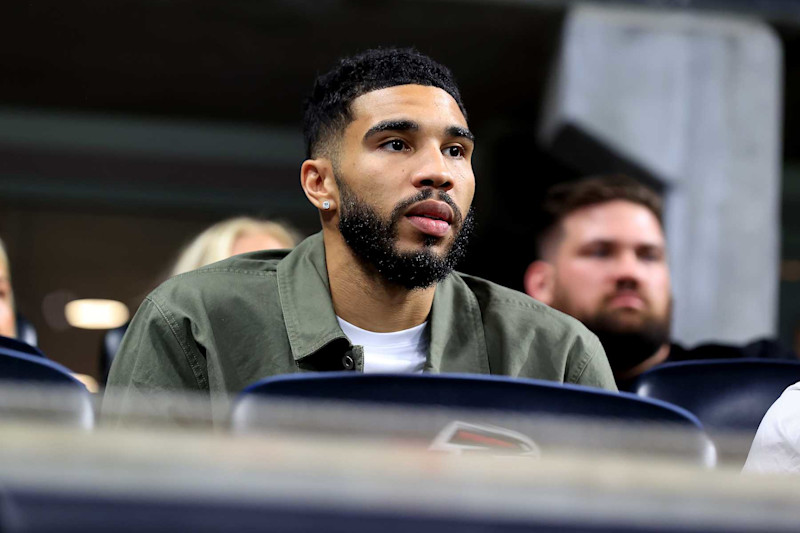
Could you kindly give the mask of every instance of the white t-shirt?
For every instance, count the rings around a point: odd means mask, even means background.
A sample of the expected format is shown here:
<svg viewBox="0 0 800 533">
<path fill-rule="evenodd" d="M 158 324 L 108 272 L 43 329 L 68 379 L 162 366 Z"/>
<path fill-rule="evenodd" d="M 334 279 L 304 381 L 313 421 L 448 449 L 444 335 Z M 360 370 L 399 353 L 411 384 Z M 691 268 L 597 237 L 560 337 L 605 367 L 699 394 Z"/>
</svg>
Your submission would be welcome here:
<svg viewBox="0 0 800 533">
<path fill-rule="evenodd" d="M 364 373 L 378 373 L 382 372 L 393 373 L 422 373 L 427 355 L 429 341 L 426 333 L 427 321 L 415 327 L 397 332 L 383 333 L 372 332 L 360 328 L 336 316 L 340 326 L 353 345 L 359 345 L 363 347 L 364 355 Z"/>
<path fill-rule="evenodd" d="M 796 383 L 785 390 L 779 398 L 770 408 L 764 417 L 759 427 L 743 470 L 747 472 L 792 473 L 800 473 L 800 383 Z"/>
</svg>

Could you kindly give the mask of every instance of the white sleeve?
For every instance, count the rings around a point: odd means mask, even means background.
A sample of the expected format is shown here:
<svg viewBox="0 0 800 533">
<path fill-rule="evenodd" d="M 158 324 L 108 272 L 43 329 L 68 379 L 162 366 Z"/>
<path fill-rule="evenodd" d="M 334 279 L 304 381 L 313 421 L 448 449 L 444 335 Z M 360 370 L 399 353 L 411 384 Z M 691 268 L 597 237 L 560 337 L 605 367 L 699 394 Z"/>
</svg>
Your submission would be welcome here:
<svg viewBox="0 0 800 533">
<path fill-rule="evenodd" d="M 800 381 L 786 389 L 781 396 L 770 408 L 760 424 L 742 472 L 779 473 L 800 473 Z"/>
</svg>

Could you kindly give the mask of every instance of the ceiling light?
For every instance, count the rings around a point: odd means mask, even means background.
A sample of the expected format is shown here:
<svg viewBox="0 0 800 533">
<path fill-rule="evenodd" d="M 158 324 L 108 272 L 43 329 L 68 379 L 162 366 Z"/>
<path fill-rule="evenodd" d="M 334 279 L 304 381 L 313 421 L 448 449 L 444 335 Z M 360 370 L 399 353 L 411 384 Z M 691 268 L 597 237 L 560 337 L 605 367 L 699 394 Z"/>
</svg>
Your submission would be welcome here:
<svg viewBox="0 0 800 533">
<path fill-rule="evenodd" d="M 129 321 L 130 313 L 126 305 L 119 301 L 103 299 L 79 299 L 67 303 L 65 307 L 65 314 L 68 322 L 72 327 L 87 329 L 110 329 L 118 327 Z"/>
</svg>

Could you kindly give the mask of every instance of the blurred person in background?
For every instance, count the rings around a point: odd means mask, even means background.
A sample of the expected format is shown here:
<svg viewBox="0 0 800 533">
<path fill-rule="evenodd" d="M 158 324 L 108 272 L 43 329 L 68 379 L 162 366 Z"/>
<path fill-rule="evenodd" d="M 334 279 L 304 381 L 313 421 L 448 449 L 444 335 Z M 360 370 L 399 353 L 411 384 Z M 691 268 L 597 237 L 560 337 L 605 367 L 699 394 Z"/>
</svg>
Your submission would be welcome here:
<svg viewBox="0 0 800 533">
<path fill-rule="evenodd" d="M 294 247 L 299 240 L 295 230 L 284 224 L 276 222 L 248 217 L 237 217 L 219 222 L 208 228 L 196 237 L 182 252 L 172 270 L 172 275 L 176 275 L 240 254 L 259 250 L 290 249 Z"/>
<path fill-rule="evenodd" d="M 530 264 L 524 276 L 525 291 L 531 296 L 580 320 L 599 337 L 605 349 L 620 390 L 628 390 L 642 372 L 668 361 L 749 357 L 795 358 L 794 353 L 775 341 L 760 340 L 742 347 L 712 344 L 686 349 L 670 341 L 672 302 L 670 272 L 667 260 L 667 248 L 662 221 L 662 198 L 654 190 L 631 178 L 621 175 L 605 175 L 557 185 L 550 190 L 543 205 L 550 222 L 537 239 L 539 259 Z"/>
<path fill-rule="evenodd" d="M 286 249 L 293 248 L 299 240 L 296 231 L 288 224 L 242 216 L 224 220 L 211 226 L 199 234 L 182 250 L 170 272 L 170 276 L 175 276 L 239 254 L 261 250 Z M 107 380 L 109 372 L 129 325 L 127 323 L 107 332 L 101 346 L 100 371 L 104 384 Z"/>
<path fill-rule="evenodd" d="M 0 239 L 0 335 L 13 338 L 17 338 L 15 307 L 11 279 L 10 265 L 4 244 Z"/>
<path fill-rule="evenodd" d="M 23 342 L 29 342 L 29 339 L 21 338 L 17 328 L 18 324 L 14 300 L 14 295 L 11 282 L 11 277 L 10 264 L 4 243 L 0 239 L 0 335 L 6 337 L 17 339 Z M 93 377 L 86 374 L 71 372 L 71 375 L 83 383 L 91 393 L 99 391 L 99 386 L 97 382 Z M 29 324 L 27 328 L 33 328 Z"/>
<path fill-rule="evenodd" d="M 795 383 L 786 389 L 769 409 L 760 424 L 743 469 L 744 472 L 767 473 L 800 473 L 800 383 Z"/>
<path fill-rule="evenodd" d="M 266 376 L 307 371 L 342 370 L 370 372 L 456 372 L 521 376 L 616 389 L 602 346 L 580 323 L 521 294 L 478 278 L 452 272 L 465 250 L 470 233 L 475 182 L 471 163 L 474 141 L 458 89 L 448 69 L 414 50 L 376 49 L 341 61 L 332 71 L 318 77 L 305 106 L 304 129 L 308 158 L 301 164 L 301 184 L 309 201 L 319 212 L 323 231 L 301 242 L 291 253 L 279 251 L 245 254 L 168 280 L 146 298 L 132 322 L 110 374 L 105 403 L 114 412 L 126 411 L 126 405 L 148 401 L 152 390 L 194 390 L 210 395 L 213 417 L 223 419 L 230 409 L 229 395 Z"/>
</svg>

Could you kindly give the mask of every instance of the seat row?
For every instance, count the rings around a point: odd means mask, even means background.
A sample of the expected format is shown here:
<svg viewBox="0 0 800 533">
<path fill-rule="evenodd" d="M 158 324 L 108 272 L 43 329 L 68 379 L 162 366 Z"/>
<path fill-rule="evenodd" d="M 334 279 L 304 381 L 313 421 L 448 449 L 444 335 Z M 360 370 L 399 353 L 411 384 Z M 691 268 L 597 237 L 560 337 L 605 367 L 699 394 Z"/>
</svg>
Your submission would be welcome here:
<svg viewBox="0 0 800 533">
<path fill-rule="evenodd" d="M 357 374 L 345 372 L 296 374 L 270 377 L 255 383 L 240 393 L 231 413 L 232 429 L 243 431 L 265 424 L 263 413 L 267 401 L 290 400 L 321 400 L 412 407 L 443 407 L 469 412 L 493 411 L 504 414 L 561 416 L 668 424 L 682 429 L 697 442 L 693 452 L 702 464 L 714 464 L 713 441 L 705 437 L 707 432 L 713 436 L 727 430 L 751 437 L 764 414 L 785 388 L 800 380 L 800 362 L 738 359 L 734 360 L 695 361 L 666 364 L 645 373 L 636 384 L 635 393 L 614 393 L 581 386 L 498 376 L 460 375 Z M 0 379 L 21 383 L 44 383 L 72 391 L 74 400 L 61 408 L 62 422 L 73 423 L 81 427 L 91 427 L 95 418 L 89 391 L 64 367 L 48 359 L 37 349 L 15 339 L 0 338 Z M 498 435 L 480 437 L 473 430 L 466 448 L 490 438 L 497 445 Z M 509 439 L 499 446 L 526 447 Z"/>
</svg>

